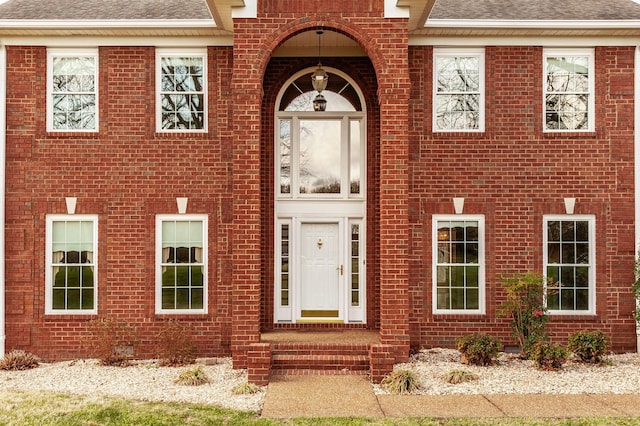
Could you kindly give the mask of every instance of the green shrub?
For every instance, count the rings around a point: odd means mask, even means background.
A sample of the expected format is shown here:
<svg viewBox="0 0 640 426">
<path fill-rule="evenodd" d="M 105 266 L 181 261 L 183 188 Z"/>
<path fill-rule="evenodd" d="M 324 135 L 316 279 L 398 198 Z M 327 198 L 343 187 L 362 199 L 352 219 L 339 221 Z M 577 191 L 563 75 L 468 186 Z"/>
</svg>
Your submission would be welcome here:
<svg viewBox="0 0 640 426">
<path fill-rule="evenodd" d="M 456 340 L 456 345 L 457 349 L 462 355 L 462 363 L 483 366 L 491 365 L 498 352 L 502 349 L 501 343 L 495 338 L 478 333 L 473 333 L 473 334 L 462 336 Z"/>
<path fill-rule="evenodd" d="M 583 330 L 572 334 L 569 338 L 569 349 L 584 362 L 593 363 L 600 363 L 609 345 L 609 340 L 606 334 L 600 330 L 588 331 Z"/>
<path fill-rule="evenodd" d="M 118 321 L 111 319 L 102 318 L 89 321 L 89 329 L 92 336 L 87 343 L 91 356 L 98 359 L 102 365 L 115 366 L 128 366 L 133 356 L 133 347 L 137 341 L 136 332 L 135 328 L 123 321 Z"/>
<path fill-rule="evenodd" d="M 30 353 L 26 352 L 22 350 L 13 350 L 3 356 L 0 360 L 0 370 L 10 370 L 14 371 L 31 369 L 39 366 L 39 359 L 34 355 Z"/>
<path fill-rule="evenodd" d="M 511 319 L 512 332 L 520 347 L 522 358 L 530 358 L 530 349 L 537 342 L 547 340 L 546 325 L 548 318 L 543 301 L 544 289 L 544 277 L 537 273 L 530 272 L 523 274 L 519 273 L 509 277 L 504 277 L 503 282 L 507 295 L 506 301 L 500 307 L 499 313 Z"/>
<path fill-rule="evenodd" d="M 179 376 L 174 382 L 177 384 L 191 386 L 198 386 L 209 382 L 209 380 L 205 373 L 200 366 L 196 366 L 196 367 L 185 371 L 179 375 Z"/>
<path fill-rule="evenodd" d="M 557 370 L 561 368 L 568 356 L 568 351 L 565 346 L 558 343 L 553 343 L 546 341 L 540 341 L 531 346 L 530 352 L 530 358 L 535 361 L 538 368 L 544 370 Z"/>
<path fill-rule="evenodd" d="M 395 394 L 409 394 L 419 389 L 419 383 L 415 374 L 408 370 L 395 370 L 381 381 L 381 386 L 390 393 Z"/>
<path fill-rule="evenodd" d="M 156 351 L 160 366 L 179 366 L 193 364 L 195 360 L 196 346 L 192 341 L 187 327 L 174 320 L 169 320 L 162 328 L 157 335 L 157 344 Z"/>
<path fill-rule="evenodd" d="M 449 372 L 444 375 L 443 379 L 447 382 L 451 384 L 457 384 L 477 380 L 478 376 L 471 372 L 463 369 L 457 369 Z"/>
</svg>

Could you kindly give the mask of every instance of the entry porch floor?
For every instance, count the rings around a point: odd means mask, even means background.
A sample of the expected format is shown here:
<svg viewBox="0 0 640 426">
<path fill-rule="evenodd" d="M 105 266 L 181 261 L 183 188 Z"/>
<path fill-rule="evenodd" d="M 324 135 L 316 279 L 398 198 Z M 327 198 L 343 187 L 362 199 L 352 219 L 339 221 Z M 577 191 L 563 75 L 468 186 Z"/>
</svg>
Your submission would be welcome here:
<svg viewBox="0 0 640 426">
<path fill-rule="evenodd" d="M 301 343 L 324 344 L 350 344 L 367 345 L 380 343 L 380 334 L 378 330 L 348 329 L 337 330 L 335 329 L 303 329 L 294 330 L 274 330 L 261 333 L 261 342 L 266 343 Z"/>
</svg>

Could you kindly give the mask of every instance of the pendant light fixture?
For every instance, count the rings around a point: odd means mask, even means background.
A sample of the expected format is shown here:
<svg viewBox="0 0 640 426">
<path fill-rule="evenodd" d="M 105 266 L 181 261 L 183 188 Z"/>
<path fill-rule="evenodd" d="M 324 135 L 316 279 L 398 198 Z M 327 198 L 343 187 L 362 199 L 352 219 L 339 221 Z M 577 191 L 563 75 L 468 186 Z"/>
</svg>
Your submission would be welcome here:
<svg viewBox="0 0 640 426">
<path fill-rule="evenodd" d="M 311 76 L 312 82 L 313 87 L 318 93 L 314 99 L 313 102 L 314 111 L 325 111 L 327 102 L 325 98 L 322 94 L 322 91 L 326 89 L 328 81 L 328 75 L 322 67 L 321 60 L 321 37 L 323 33 L 323 30 L 319 30 L 315 33 L 318 35 L 318 67 Z"/>
</svg>

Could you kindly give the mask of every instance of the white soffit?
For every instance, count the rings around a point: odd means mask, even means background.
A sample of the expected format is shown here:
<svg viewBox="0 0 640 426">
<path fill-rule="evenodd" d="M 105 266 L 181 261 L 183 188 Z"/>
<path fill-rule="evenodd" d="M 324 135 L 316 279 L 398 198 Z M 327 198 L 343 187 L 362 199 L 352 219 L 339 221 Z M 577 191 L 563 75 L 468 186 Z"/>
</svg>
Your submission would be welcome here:
<svg viewBox="0 0 640 426">
<path fill-rule="evenodd" d="M 400 0 L 385 0 L 384 5 L 384 14 L 385 18 L 410 18 L 410 8 L 407 6 L 403 6 L 403 2 Z"/>
<path fill-rule="evenodd" d="M 237 5 L 232 3 L 232 18 L 257 18 L 257 0 L 243 0 L 239 1 L 236 1 Z"/>
</svg>

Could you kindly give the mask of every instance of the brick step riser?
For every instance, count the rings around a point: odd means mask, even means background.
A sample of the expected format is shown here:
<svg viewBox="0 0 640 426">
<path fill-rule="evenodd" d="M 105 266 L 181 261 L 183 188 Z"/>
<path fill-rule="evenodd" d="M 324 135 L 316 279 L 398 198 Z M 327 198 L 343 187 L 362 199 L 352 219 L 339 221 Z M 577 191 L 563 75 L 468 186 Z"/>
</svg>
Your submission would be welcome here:
<svg viewBox="0 0 640 426">
<path fill-rule="evenodd" d="M 327 370 L 368 370 L 369 366 L 369 361 L 367 356 L 362 355 L 352 356 L 338 355 L 334 356 L 318 355 L 286 355 L 272 354 L 271 370 L 286 369 L 304 369 Z"/>
<path fill-rule="evenodd" d="M 368 356 L 368 351 L 366 350 L 322 350 L 291 349 L 284 350 L 280 349 L 276 349 L 271 352 L 275 355 L 302 356 Z"/>
</svg>

